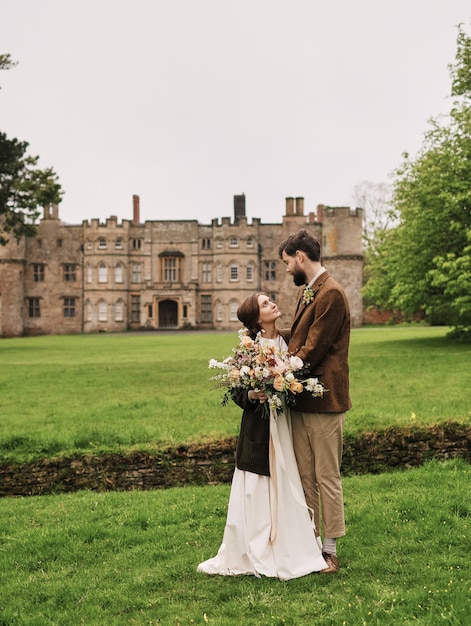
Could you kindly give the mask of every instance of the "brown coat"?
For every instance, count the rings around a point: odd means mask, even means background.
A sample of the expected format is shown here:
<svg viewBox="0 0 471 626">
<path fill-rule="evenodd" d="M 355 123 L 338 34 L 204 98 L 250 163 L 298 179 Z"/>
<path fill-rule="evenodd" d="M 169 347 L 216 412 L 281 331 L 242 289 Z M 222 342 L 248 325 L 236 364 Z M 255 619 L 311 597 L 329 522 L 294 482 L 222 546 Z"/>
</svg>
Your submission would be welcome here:
<svg viewBox="0 0 471 626">
<path fill-rule="evenodd" d="M 352 407 L 349 392 L 349 373 L 348 356 L 350 333 L 350 317 L 348 301 L 342 288 L 326 270 L 315 282 L 313 286 L 314 300 L 308 304 L 302 303 L 303 286 L 298 293 L 297 306 L 293 321 L 289 351 L 298 356 L 306 363 L 310 365 L 311 374 L 317 377 L 327 390 L 322 397 L 314 397 L 308 392 L 303 392 L 297 399 L 295 410 L 316 413 L 340 413 L 346 411 Z"/>
</svg>

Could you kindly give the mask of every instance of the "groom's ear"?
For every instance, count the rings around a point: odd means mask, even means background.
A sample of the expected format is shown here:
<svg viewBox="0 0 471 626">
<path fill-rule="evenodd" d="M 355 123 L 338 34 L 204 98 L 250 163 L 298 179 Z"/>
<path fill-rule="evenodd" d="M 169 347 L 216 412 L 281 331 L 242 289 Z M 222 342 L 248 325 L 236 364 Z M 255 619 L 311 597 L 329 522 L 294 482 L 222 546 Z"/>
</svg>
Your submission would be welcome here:
<svg viewBox="0 0 471 626">
<path fill-rule="evenodd" d="M 295 254 L 295 256 L 299 264 L 300 263 L 302 265 L 304 263 L 306 255 L 305 252 L 301 251 L 302 250 L 297 250 Z"/>
</svg>

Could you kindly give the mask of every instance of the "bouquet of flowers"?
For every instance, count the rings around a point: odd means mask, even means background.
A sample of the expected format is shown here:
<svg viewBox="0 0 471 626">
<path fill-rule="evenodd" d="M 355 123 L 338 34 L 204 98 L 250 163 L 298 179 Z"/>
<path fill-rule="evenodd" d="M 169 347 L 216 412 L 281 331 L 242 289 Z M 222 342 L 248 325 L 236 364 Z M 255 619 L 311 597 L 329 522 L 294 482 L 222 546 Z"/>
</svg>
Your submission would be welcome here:
<svg viewBox="0 0 471 626">
<path fill-rule="evenodd" d="M 326 391 L 317 378 L 303 378 L 307 375 L 309 367 L 298 357 L 277 349 L 274 342 L 260 342 L 249 337 L 247 329 L 243 328 L 239 331 L 239 343 L 232 351 L 232 355 L 221 361 L 212 358 L 209 362 L 209 368 L 222 370 L 210 379 L 216 381 L 216 387 L 226 388 L 222 400 L 222 405 L 227 404 L 233 391 L 246 390 L 264 391 L 268 398 L 265 408 L 274 410 L 275 414 L 288 406 L 295 404 L 295 396 L 305 390 L 309 391 L 314 397 L 321 396 Z"/>
</svg>

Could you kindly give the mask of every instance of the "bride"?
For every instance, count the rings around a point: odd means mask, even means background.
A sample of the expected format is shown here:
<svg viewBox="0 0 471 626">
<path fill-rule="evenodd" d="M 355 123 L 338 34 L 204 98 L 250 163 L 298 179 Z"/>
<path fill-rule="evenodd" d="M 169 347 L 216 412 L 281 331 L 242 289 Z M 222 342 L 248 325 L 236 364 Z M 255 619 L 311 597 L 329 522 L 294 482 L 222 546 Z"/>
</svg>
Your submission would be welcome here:
<svg viewBox="0 0 471 626">
<path fill-rule="evenodd" d="M 262 408 L 268 397 L 261 391 L 244 390 L 234 395 L 233 399 L 243 410 L 242 418 L 236 453 L 236 466 L 233 477 L 222 543 L 216 556 L 199 564 L 197 572 L 216 575 L 248 575 L 276 577 L 284 581 L 327 569 L 305 499 L 292 446 L 290 416 L 284 413 L 273 414 L 270 410 L 270 417 Z M 262 343 L 274 342 L 278 349 L 287 351 L 288 334 L 276 329 L 276 321 L 281 314 L 276 304 L 264 294 L 255 293 L 244 300 L 237 311 L 237 316 L 247 329 L 251 338 Z"/>
</svg>

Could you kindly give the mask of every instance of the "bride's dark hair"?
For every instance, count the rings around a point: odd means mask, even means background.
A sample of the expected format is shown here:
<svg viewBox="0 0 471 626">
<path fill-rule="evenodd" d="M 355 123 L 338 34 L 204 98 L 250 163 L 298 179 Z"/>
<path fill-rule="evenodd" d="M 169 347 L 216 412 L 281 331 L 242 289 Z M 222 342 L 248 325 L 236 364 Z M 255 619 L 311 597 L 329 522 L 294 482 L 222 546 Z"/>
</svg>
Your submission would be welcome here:
<svg viewBox="0 0 471 626">
<path fill-rule="evenodd" d="M 237 311 L 237 317 L 248 330 L 250 338 L 254 339 L 261 328 L 258 322 L 260 314 L 260 311 L 258 301 L 258 297 L 263 294 L 256 292 L 249 296 L 242 302 Z"/>
</svg>

